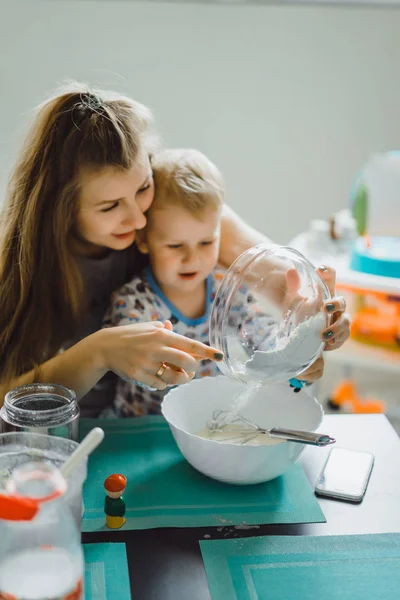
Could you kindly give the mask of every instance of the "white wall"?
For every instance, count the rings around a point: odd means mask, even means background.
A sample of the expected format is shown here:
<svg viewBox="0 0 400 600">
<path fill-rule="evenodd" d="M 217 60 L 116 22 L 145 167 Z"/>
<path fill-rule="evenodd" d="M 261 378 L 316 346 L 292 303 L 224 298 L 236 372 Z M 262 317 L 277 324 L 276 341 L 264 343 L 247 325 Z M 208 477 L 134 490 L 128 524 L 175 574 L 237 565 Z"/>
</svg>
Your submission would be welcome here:
<svg viewBox="0 0 400 600">
<path fill-rule="evenodd" d="M 183 4 L 125 1 L 56 0 L 44 2 L 7 2 L 3 0 L 0 21 L 0 189 L 4 187 L 19 137 L 33 105 L 67 76 L 117 88 L 152 106 L 167 144 L 196 147 L 208 153 L 224 172 L 228 189 L 228 202 L 251 223 L 280 242 L 286 242 L 315 216 L 324 217 L 345 205 L 353 177 L 372 151 L 400 147 L 400 82 L 398 64 L 400 53 L 400 10 L 353 7 L 295 6 L 251 6 Z"/>
</svg>

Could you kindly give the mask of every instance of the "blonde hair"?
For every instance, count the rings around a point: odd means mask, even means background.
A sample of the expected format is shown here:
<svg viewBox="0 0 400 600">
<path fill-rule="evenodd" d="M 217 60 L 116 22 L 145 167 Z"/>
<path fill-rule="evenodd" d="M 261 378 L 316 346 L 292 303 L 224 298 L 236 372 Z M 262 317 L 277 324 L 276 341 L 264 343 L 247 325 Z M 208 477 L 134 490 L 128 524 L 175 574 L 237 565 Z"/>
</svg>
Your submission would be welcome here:
<svg viewBox="0 0 400 600">
<path fill-rule="evenodd" d="M 7 381 L 33 368 L 56 354 L 62 345 L 79 331 L 80 317 L 86 306 L 82 280 L 76 259 L 71 250 L 70 243 L 77 213 L 79 196 L 79 172 L 82 167 L 101 169 L 108 166 L 124 169 L 129 169 L 152 142 L 152 114 L 146 107 L 118 93 L 89 89 L 85 84 L 71 83 L 39 107 L 11 177 L 1 222 L 0 255 L 0 380 Z"/>
<path fill-rule="evenodd" d="M 150 210 L 150 214 L 153 209 L 162 208 L 169 205 L 176 205 L 186 209 L 193 215 L 199 218 L 206 208 L 220 208 L 224 200 L 224 185 L 222 175 L 215 165 L 203 154 L 199 151 L 191 149 L 165 149 L 154 154 L 151 158 L 155 187 L 155 198 Z"/>
</svg>

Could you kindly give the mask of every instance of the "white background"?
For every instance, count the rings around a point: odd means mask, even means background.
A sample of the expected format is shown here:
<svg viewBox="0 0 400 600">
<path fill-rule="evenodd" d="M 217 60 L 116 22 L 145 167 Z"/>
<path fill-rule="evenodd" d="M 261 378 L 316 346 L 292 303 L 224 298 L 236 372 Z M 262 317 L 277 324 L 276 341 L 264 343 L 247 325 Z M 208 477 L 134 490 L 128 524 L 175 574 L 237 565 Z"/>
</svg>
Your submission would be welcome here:
<svg viewBox="0 0 400 600">
<path fill-rule="evenodd" d="M 400 119 L 400 9 L 292 5 L 276 6 L 150 2 L 72 0 L 68 1 L 26 2 L 0 0 L 0 190 L 4 190 L 6 178 L 32 107 L 67 76 L 118 89 L 151 106 L 167 145 L 196 147 L 207 153 L 225 173 L 229 203 L 252 224 L 279 242 L 286 242 L 296 233 L 304 229 L 312 217 L 326 217 L 347 204 L 349 191 L 355 175 L 373 151 L 399 147 Z"/>
</svg>

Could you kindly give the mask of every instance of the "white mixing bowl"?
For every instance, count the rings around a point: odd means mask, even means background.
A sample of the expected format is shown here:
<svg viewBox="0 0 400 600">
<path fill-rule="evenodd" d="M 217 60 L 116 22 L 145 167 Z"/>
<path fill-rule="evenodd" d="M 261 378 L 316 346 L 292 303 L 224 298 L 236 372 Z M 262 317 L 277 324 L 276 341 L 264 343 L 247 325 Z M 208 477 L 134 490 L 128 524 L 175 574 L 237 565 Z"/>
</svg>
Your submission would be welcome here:
<svg viewBox="0 0 400 600">
<path fill-rule="evenodd" d="M 188 462 L 200 472 L 214 479 L 231 484 L 256 484 L 270 480 L 285 473 L 298 458 L 304 448 L 304 444 L 293 442 L 283 442 L 278 444 L 254 446 L 224 443 L 198 437 L 197 433 L 205 428 L 215 409 L 230 410 L 232 401 L 242 391 L 248 390 L 248 386 L 224 376 L 212 377 L 195 380 L 185 385 L 174 388 L 165 397 L 162 404 L 162 413 L 169 425 L 178 447 Z M 239 412 L 264 428 L 281 427 L 315 432 L 323 420 L 323 410 L 319 403 L 305 392 L 294 393 L 288 384 L 272 384 L 260 388 L 247 405 Z M 316 446 L 315 451 L 320 451 Z"/>
</svg>

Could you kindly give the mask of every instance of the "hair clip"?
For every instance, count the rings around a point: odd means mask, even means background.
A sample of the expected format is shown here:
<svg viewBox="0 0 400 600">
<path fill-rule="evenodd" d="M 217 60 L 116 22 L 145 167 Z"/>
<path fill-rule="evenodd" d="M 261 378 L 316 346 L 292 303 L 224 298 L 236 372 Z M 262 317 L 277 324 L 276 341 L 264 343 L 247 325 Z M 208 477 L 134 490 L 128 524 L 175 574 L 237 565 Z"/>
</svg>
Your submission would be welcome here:
<svg viewBox="0 0 400 600">
<path fill-rule="evenodd" d="M 92 93 L 88 92 L 81 95 L 81 101 L 84 106 L 95 112 L 99 110 L 100 109 L 104 108 L 104 105 L 101 99 L 96 95 Z"/>
</svg>

